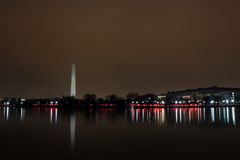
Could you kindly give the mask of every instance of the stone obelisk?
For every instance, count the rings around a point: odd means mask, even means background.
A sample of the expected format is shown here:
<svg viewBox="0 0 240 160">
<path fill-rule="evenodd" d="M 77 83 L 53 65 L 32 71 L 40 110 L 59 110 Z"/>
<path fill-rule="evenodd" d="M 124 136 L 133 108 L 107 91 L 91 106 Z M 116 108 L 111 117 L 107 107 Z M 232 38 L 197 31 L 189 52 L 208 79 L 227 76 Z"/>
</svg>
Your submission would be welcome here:
<svg viewBox="0 0 240 160">
<path fill-rule="evenodd" d="M 76 94 L 76 64 L 73 63 L 72 65 L 71 78 L 71 87 L 70 96 L 74 97 L 78 96 Z"/>
</svg>

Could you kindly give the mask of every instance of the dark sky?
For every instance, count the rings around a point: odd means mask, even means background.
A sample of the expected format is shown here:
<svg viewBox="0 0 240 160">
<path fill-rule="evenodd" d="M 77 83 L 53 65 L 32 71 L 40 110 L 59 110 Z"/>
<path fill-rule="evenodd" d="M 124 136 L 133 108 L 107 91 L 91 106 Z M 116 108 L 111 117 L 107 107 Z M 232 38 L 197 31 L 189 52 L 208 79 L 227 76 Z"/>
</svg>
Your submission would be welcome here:
<svg viewBox="0 0 240 160">
<path fill-rule="evenodd" d="M 130 91 L 142 93 L 151 92 L 159 94 L 168 90 L 178 90 L 188 88 L 203 87 L 215 85 L 228 87 L 240 87 L 240 76 L 239 72 L 240 66 L 240 0 L 131 0 L 29 0 L 0 0 L 0 71 L 1 75 L 0 82 L 0 97 L 10 96 L 37 97 L 48 97 L 68 95 L 70 87 L 70 71 L 72 62 L 77 63 L 78 83 L 78 93 L 80 97 L 87 92 L 93 92 L 100 96 L 104 96 L 111 93 L 115 93 L 123 96 Z"/>
</svg>

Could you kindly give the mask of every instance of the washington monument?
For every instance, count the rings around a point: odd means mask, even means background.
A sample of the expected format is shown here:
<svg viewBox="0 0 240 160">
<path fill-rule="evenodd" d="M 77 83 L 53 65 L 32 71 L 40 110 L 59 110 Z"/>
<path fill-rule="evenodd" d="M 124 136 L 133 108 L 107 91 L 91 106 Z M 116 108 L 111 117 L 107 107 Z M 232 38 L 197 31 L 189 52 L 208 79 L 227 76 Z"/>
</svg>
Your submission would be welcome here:
<svg viewBox="0 0 240 160">
<path fill-rule="evenodd" d="M 76 97 L 76 64 L 73 63 L 72 65 L 71 78 L 71 87 L 70 96 L 75 97 Z"/>
</svg>

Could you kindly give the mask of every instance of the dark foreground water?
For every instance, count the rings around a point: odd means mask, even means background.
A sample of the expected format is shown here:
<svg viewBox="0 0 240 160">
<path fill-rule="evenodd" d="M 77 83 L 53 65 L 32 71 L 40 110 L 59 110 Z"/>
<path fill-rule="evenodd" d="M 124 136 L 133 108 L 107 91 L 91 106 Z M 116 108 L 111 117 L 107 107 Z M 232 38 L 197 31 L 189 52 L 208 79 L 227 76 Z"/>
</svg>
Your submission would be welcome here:
<svg viewBox="0 0 240 160">
<path fill-rule="evenodd" d="M 134 109 L 118 110 L 110 109 L 88 110 L 76 110 L 58 109 L 54 108 L 50 109 L 42 109 L 34 108 L 30 109 L 5 107 L 0 109 L 0 155 L 1 159 L 24 159 L 28 160 L 41 159 L 79 159 L 86 160 L 109 159 L 113 160 L 118 159 L 122 160 L 129 159 L 183 159 L 220 159 L 218 158 L 232 159 L 240 154 L 240 109 L 235 107 L 217 108 L 197 108 L 147 109 Z"/>
</svg>

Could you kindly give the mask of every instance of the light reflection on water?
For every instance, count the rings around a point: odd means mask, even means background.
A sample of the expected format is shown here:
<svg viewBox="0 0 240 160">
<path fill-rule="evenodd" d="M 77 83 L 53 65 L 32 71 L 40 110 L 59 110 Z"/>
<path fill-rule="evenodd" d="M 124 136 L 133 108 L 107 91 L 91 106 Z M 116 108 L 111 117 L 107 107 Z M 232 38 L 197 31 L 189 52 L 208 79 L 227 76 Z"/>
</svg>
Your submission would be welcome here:
<svg viewBox="0 0 240 160">
<path fill-rule="evenodd" d="M 75 141 L 76 127 L 76 117 L 75 113 L 71 113 L 70 118 L 70 138 L 71 150 L 74 150 L 75 145 Z"/>
<path fill-rule="evenodd" d="M 127 109 L 122 111 L 118 111 L 114 109 L 83 110 L 64 111 L 60 109 L 56 108 L 49 108 L 45 109 L 35 108 L 32 109 L 4 107 L 0 109 L 0 117 L 2 121 L 9 121 L 14 120 L 23 123 L 26 121 L 32 121 L 39 120 L 46 124 L 46 119 L 49 119 L 48 123 L 52 125 L 56 124 L 60 124 L 65 122 L 69 124 L 70 141 L 71 149 L 73 150 L 75 145 L 75 141 L 76 127 L 79 123 L 79 117 L 84 117 L 85 120 L 90 121 L 96 123 L 108 123 L 113 120 L 118 120 L 120 119 L 126 123 L 131 124 L 154 124 L 160 126 L 168 127 L 173 126 L 178 126 L 215 127 L 235 127 L 239 125 L 238 116 L 240 112 L 240 109 L 235 107 L 227 107 L 205 108 L 166 108 L 144 109 Z"/>
<path fill-rule="evenodd" d="M 146 109 L 132 109 L 130 110 L 131 118 L 131 122 L 139 123 L 143 123 L 162 124 L 162 125 L 167 124 L 172 124 L 179 125 L 177 124 L 186 125 L 209 125 L 220 124 L 223 126 L 236 126 L 238 122 L 237 121 L 238 118 L 236 114 L 236 107 L 216 107 L 214 108 L 170 108 L 164 109 L 166 108 Z M 238 112 L 239 114 L 239 110 L 237 107 Z"/>
<path fill-rule="evenodd" d="M 46 109 L 34 108 L 30 109 L 20 108 L 2 107 L 0 110 L 0 120 L 7 121 L 15 120 L 23 122 L 27 119 L 31 118 L 31 120 L 38 119 L 42 119 L 48 117 L 50 124 L 54 124 L 61 123 L 62 119 L 61 117 L 69 115 L 70 127 L 75 126 L 77 116 L 83 117 L 89 120 L 93 120 L 97 123 L 101 122 L 106 122 L 107 118 L 108 120 L 120 118 L 128 123 L 141 124 L 145 123 L 148 124 L 158 124 L 163 125 L 172 124 L 177 125 L 179 124 L 184 125 L 184 124 L 188 125 L 190 124 L 195 126 L 205 124 L 207 125 L 212 124 L 223 124 L 220 126 L 237 126 L 239 122 L 238 120 L 239 118 L 240 108 L 234 107 L 225 107 L 203 108 L 163 108 L 141 109 L 128 109 L 119 111 L 114 109 L 103 109 L 91 110 L 93 109 L 85 110 L 71 110 L 71 112 L 63 110 L 56 108 L 44 108 Z M 61 121 L 58 120 L 61 119 Z"/>
<path fill-rule="evenodd" d="M 81 123 L 89 122 L 97 124 L 102 123 L 109 123 L 113 121 L 120 121 L 126 124 L 132 124 L 139 125 L 143 124 L 148 125 L 156 125 L 163 128 L 180 126 L 211 127 L 239 127 L 239 122 L 240 108 L 234 107 L 226 107 L 204 108 L 165 108 L 143 109 L 127 109 L 123 110 L 107 109 L 101 109 L 95 110 L 91 109 L 83 110 L 79 109 L 75 110 L 66 110 L 55 108 L 47 108 L 43 109 L 37 108 L 28 109 L 24 108 L 20 108 L 2 107 L 0 110 L 0 123 L 11 121 L 23 123 L 39 121 L 44 124 L 55 125 L 68 124 L 69 132 L 70 137 L 69 138 L 71 151 L 72 150 L 73 152 L 76 144 L 76 134 L 78 125 Z"/>
</svg>

